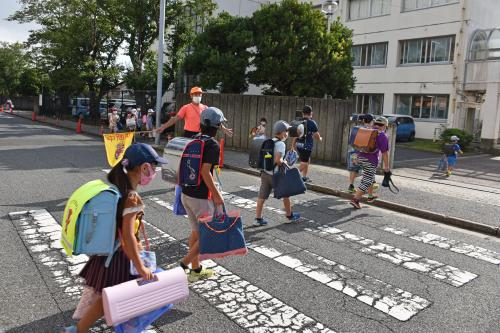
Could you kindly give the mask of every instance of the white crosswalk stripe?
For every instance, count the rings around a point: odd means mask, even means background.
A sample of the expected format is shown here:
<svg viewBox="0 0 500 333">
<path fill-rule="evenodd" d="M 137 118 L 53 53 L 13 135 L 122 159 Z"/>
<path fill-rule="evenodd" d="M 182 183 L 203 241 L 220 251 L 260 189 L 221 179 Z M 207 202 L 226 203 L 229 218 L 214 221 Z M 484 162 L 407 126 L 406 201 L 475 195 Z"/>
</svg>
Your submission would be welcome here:
<svg viewBox="0 0 500 333">
<path fill-rule="evenodd" d="M 278 299 L 211 260 L 203 261 L 204 266 L 213 269 L 216 273 L 212 278 L 199 281 L 190 285 L 192 289 L 241 327 L 252 333 L 289 332 L 320 333 L 336 333 L 329 328 Z M 61 227 L 48 211 L 44 210 L 33 211 L 13 212 L 8 215 L 20 231 L 20 235 L 26 243 L 31 252 L 39 255 L 34 258 L 52 270 L 52 277 L 71 299 L 76 300 L 80 297 L 83 285 L 74 279 L 88 259 L 86 255 L 68 257 L 64 254 L 60 243 Z M 153 245 L 178 242 L 175 238 L 144 220 L 146 225 L 160 235 L 151 239 Z M 91 332 L 108 332 L 104 325 L 95 329 Z M 151 333 L 157 332 L 151 329 Z"/>
<path fill-rule="evenodd" d="M 450 239 L 434 234 L 422 231 L 420 232 L 413 232 L 408 229 L 404 229 L 391 226 L 384 226 L 379 229 L 423 243 L 433 245 L 438 247 L 444 249 L 490 263 L 497 265 L 500 265 L 500 253 L 495 252 L 484 248 L 472 245 L 459 241 Z"/>
<path fill-rule="evenodd" d="M 311 227 L 305 230 L 330 241 L 346 245 L 365 254 L 391 263 L 397 266 L 435 279 L 449 284 L 456 287 L 459 287 L 475 279 L 478 275 L 438 261 L 423 257 L 419 255 L 381 242 L 377 242 L 373 240 L 347 232 L 337 228 L 325 226 L 319 224 L 313 220 L 302 217 L 300 223 L 310 223 Z M 227 192 L 223 192 L 225 199 L 230 203 L 240 208 L 253 210 L 257 202 Z M 273 208 L 265 207 L 269 210 L 284 214 L 283 211 Z"/>
<path fill-rule="evenodd" d="M 274 247 L 261 244 L 249 244 L 248 248 L 298 272 L 358 300 L 399 320 L 406 321 L 431 304 L 431 302 L 408 292 L 367 275 L 339 263 L 334 262 L 318 255 L 278 239 L 273 239 Z M 151 201 L 172 211 L 173 205 L 155 197 L 149 197 Z M 288 254 L 293 252 L 295 256 L 300 253 L 305 257 L 300 260 Z M 275 245 L 279 243 L 283 249 L 276 250 Z M 363 280 L 362 284 L 356 282 Z"/>
</svg>

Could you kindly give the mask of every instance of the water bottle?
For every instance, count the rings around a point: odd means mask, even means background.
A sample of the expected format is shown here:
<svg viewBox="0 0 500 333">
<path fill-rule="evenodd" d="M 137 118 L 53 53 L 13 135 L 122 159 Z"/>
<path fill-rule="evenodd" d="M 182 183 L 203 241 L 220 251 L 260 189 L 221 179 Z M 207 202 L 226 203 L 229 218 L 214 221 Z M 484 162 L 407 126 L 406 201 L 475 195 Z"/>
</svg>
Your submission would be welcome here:
<svg viewBox="0 0 500 333">
<path fill-rule="evenodd" d="M 264 155 L 264 166 L 265 170 L 270 171 L 272 170 L 273 163 L 272 159 L 272 155 L 268 152 Z"/>
</svg>

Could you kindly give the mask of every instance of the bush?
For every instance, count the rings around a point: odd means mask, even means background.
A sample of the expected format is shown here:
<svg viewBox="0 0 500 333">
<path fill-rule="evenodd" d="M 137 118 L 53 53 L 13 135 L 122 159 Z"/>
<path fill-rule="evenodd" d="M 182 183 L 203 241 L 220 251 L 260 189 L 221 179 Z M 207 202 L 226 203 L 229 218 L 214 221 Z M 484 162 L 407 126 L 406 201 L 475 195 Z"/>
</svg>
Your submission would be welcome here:
<svg viewBox="0 0 500 333">
<path fill-rule="evenodd" d="M 466 149 L 469 146 L 473 139 L 473 135 L 472 135 L 467 132 L 466 131 L 455 128 L 446 128 L 441 134 L 441 139 L 446 142 L 449 141 L 451 136 L 456 135 L 460 139 L 459 143 L 462 149 Z"/>
</svg>

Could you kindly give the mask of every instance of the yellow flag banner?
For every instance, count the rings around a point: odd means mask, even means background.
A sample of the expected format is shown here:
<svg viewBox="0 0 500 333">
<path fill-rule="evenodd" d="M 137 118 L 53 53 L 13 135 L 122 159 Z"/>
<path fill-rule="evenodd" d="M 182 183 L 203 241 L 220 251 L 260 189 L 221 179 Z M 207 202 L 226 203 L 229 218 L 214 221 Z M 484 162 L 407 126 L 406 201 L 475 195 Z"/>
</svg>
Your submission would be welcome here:
<svg viewBox="0 0 500 333">
<path fill-rule="evenodd" d="M 125 133 L 121 133 L 103 134 L 106 153 L 108 162 L 111 167 L 114 167 L 123 157 L 125 150 L 131 145 L 133 140 L 134 134 L 133 132 L 127 132 Z"/>
</svg>

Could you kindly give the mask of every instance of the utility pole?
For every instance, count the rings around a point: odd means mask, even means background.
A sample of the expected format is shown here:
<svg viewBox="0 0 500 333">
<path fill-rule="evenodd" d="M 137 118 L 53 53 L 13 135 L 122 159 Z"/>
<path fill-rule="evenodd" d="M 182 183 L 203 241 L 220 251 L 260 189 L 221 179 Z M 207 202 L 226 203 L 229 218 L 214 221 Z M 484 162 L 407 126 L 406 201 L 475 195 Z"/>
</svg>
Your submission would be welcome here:
<svg viewBox="0 0 500 333">
<path fill-rule="evenodd" d="M 158 50 L 157 73 L 157 82 L 156 105 L 156 128 L 161 127 L 161 120 L 162 94 L 163 67 L 164 45 L 165 16 L 166 0 L 160 0 L 160 7 L 159 30 Z M 155 145 L 159 146 L 160 142 L 160 133 L 157 133 L 155 137 Z"/>
</svg>

